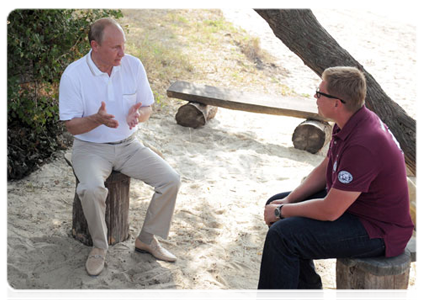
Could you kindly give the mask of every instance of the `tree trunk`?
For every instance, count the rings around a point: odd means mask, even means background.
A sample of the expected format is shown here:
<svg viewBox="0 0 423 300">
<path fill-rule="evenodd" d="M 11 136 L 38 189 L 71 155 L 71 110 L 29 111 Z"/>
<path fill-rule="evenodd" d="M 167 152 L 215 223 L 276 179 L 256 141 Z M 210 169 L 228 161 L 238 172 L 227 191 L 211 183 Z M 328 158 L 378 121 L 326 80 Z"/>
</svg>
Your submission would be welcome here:
<svg viewBox="0 0 423 300">
<path fill-rule="evenodd" d="M 367 87 L 366 106 L 377 114 L 381 119 L 390 129 L 400 144 L 405 156 L 405 161 L 410 171 L 415 175 L 416 173 L 416 121 L 412 118 L 396 103 L 389 98 L 376 81 L 348 52 L 339 45 L 336 41 L 320 24 L 311 11 L 307 9 L 301 10 L 256 10 L 257 13 L 267 21 L 276 36 L 292 51 L 302 59 L 304 63 L 316 73 L 320 78 L 325 68 L 336 66 L 353 66 L 358 68 L 365 74 L 367 82 Z"/>
</svg>

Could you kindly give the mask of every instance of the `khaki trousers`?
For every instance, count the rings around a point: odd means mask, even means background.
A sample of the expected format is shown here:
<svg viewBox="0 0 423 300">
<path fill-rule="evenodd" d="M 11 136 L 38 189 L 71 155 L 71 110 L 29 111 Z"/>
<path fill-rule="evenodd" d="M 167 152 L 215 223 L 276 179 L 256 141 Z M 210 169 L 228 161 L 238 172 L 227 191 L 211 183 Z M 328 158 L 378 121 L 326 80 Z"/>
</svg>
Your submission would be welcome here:
<svg viewBox="0 0 423 300">
<path fill-rule="evenodd" d="M 108 191 L 104 183 L 113 170 L 118 171 L 130 177 L 141 180 L 154 188 L 155 192 L 148 207 L 141 232 L 157 235 L 165 239 L 168 237 L 177 195 L 180 185 L 180 176 L 159 156 L 148 148 L 144 146 L 135 138 L 131 138 L 119 144 L 101 144 L 87 142 L 75 139 L 73 147 L 72 162 L 75 173 L 80 182 L 77 188 L 77 193 L 81 201 L 84 214 L 87 220 L 89 230 L 95 247 L 108 250 L 107 229 L 105 221 L 106 201 Z"/>
</svg>

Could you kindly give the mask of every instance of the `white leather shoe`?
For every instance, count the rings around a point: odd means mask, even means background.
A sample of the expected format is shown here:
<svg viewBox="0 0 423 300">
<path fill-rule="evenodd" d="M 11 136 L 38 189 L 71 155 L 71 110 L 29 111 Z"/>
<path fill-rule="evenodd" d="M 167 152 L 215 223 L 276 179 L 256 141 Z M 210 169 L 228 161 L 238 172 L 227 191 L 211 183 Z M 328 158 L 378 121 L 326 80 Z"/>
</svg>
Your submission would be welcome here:
<svg viewBox="0 0 423 300">
<path fill-rule="evenodd" d="M 153 239 L 150 245 L 148 245 L 142 242 L 137 238 L 135 242 L 135 251 L 142 253 L 146 253 L 147 252 L 154 256 L 156 258 L 160 260 L 171 262 L 175 262 L 177 258 L 171 253 L 167 250 L 162 247 L 156 238 L 157 237 L 153 237 Z"/>
<path fill-rule="evenodd" d="M 86 262 L 86 269 L 88 274 L 92 276 L 96 276 L 98 275 L 103 271 L 104 267 L 107 250 L 102 249 L 94 247 L 91 251 Z"/>
</svg>

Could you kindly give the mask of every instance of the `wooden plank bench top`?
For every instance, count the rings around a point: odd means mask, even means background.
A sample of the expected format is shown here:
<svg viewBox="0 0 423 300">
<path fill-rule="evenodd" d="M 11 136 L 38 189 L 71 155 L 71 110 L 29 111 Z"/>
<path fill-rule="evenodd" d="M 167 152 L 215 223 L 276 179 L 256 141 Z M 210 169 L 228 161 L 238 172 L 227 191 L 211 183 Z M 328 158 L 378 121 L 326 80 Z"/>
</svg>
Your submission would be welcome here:
<svg viewBox="0 0 423 300">
<path fill-rule="evenodd" d="M 306 99 L 299 97 L 280 97 L 264 94 L 237 91 L 226 88 L 217 87 L 201 84 L 196 84 L 184 81 L 176 81 L 167 89 L 167 96 L 193 102 L 230 109 L 258 113 L 286 116 L 324 121 L 329 121 L 318 115 L 317 107 L 315 101 L 310 99 Z"/>
</svg>

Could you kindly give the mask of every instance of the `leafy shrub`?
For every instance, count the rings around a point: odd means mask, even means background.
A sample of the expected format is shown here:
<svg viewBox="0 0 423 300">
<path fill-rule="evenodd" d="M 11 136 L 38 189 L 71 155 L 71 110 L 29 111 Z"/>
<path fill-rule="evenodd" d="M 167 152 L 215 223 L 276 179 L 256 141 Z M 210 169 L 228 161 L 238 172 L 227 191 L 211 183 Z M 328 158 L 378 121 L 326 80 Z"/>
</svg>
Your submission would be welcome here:
<svg viewBox="0 0 423 300">
<path fill-rule="evenodd" d="M 8 56 L 8 76 L 7 80 L 8 96 L 8 179 L 17 179 L 27 175 L 38 167 L 41 162 L 59 148 L 64 146 L 59 137 L 63 130 L 63 125 L 59 122 L 58 101 L 58 88 L 61 75 L 67 65 L 86 54 L 90 48 L 87 37 L 89 26 L 93 21 L 103 17 L 111 17 L 118 18 L 122 17 L 122 12 L 114 10 L 15 10 L 10 13 L 7 20 Z"/>
</svg>

